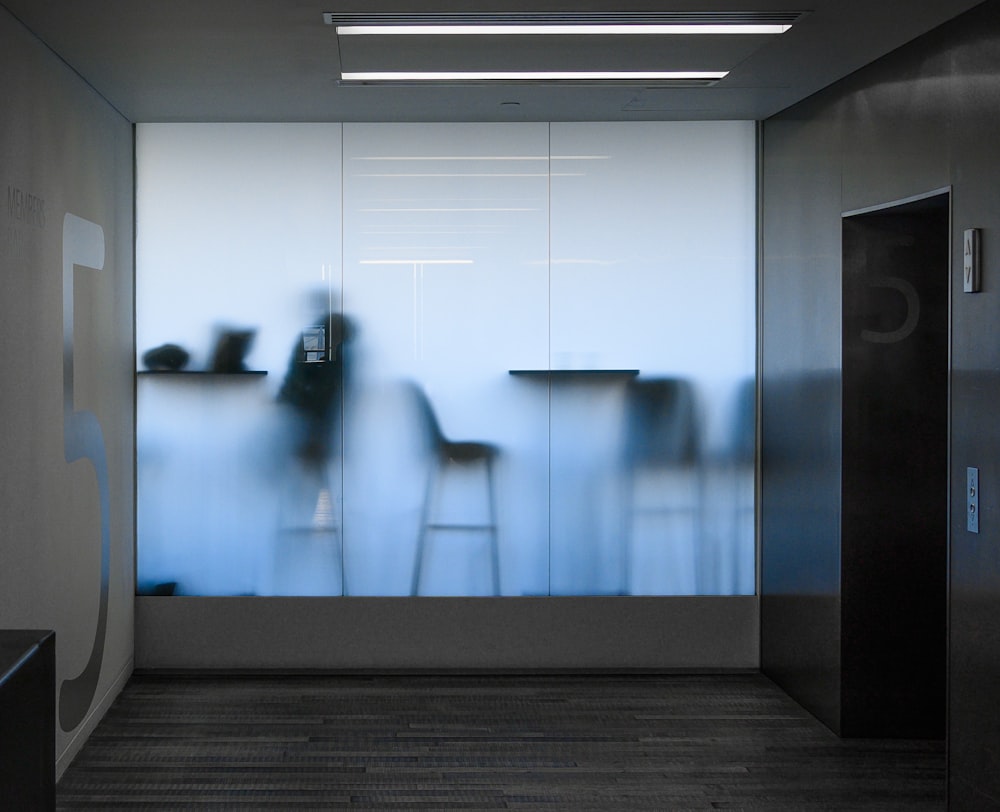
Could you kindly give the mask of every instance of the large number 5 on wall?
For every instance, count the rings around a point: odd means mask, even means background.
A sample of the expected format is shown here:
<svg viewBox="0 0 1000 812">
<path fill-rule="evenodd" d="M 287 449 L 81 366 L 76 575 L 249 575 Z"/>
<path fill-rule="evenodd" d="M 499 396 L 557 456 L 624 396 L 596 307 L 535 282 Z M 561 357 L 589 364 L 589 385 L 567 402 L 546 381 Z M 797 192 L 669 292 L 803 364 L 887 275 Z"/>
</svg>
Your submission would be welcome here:
<svg viewBox="0 0 1000 812">
<path fill-rule="evenodd" d="M 108 473 L 104 437 L 98 420 L 94 412 L 74 410 L 74 275 L 78 267 L 103 271 L 105 258 L 105 239 L 103 227 L 67 212 L 63 225 L 63 287 L 64 451 L 67 464 L 86 458 L 93 466 L 98 484 L 101 515 L 101 577 L 99 611 L 92 650 L 84 669 L 78 676 L 62 681 L 59 698 L 59 722 L 63 730 L 70 731 L 79 725 L 89 709 L 95 695 L 103 659 L 108 608 L 110 543 L 109 515 L 110 509 Z"/>
</svg>

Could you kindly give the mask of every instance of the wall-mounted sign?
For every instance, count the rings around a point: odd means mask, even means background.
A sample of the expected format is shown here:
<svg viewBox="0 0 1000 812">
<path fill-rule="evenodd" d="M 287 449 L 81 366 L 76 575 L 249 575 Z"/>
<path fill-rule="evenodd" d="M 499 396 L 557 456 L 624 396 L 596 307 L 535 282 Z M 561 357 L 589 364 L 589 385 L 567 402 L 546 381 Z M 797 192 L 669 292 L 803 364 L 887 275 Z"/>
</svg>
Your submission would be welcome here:
<svg viewBox="0 0 1000 812">
<path fill-rule="evenodd" d="M 966 229 L 964 233 L 963 246 L 963 289 L 965 293 L 980 292 L 981 286 L 980 229 Z"/>
</svg>

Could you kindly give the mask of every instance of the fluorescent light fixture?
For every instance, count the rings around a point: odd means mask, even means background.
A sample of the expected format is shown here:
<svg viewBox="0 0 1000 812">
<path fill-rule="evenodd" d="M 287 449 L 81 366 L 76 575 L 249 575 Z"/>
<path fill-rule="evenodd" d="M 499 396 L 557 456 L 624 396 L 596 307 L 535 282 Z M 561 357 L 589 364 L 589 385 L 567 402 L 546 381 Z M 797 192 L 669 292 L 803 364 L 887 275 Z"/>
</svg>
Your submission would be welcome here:
<svg viewBox="0 0 1000 812">
<path fill-rule="evenodd" d="M 346 82 L 426 82 L 501 81 L 538 81 L 569 80 L 610 81 L 619 80 L 642 81 L 717 81 L 727 76 L 728 71 L 441 71 L 423 72 L 400 71 L 396 72 L 342 72 L 342 80 Z"/>
<path fill-rule="evenodd" d="M 473 260 L 467 259 L 386 259 L 384 260 L 361 260 L 360 265 L 402 265 L 406 266 L 411 265 L 473 265 Z"/>
<path fill-rule="evenodd" d="M 433 161 L 437 162 L 444 161 L 473 161 L 477 162 L 488 161 L 534 161 L 547 162 L 551 156 L 531 155 L 467 155 L 445 156 L 423 155 L 373 155 L 371 156 L 356 156 L 351 158 L 352 161 L 373 161 L 377 162 L 394 161 Z"/>
<path fill-rule="evenodd" d="M 635 24 L 498 24 L 470 25 L 462 24 L 444 25 L 338 25 L 336 31 L 339 36 L 365 35 L 372 36 L 393 36 L 416 35 L 424 36 L 455 35 L 465 36 L 474 35 L 514 36 L 537 35 L 752 35 L 773 35 L 785 33 L 792 25 L 782 24 Z"/>
</svg>

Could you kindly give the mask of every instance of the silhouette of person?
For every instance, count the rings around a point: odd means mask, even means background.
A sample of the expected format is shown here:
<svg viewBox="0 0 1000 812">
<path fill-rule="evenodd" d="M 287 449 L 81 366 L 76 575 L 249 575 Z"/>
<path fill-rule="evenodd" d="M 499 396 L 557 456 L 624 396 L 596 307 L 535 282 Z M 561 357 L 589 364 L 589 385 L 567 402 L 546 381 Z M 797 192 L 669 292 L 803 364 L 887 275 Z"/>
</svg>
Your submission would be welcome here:
<svg viewBox="0 0 1000 812">
<path fill-rule="evenodd" d="M 326 463 L 334 450 L 337 433 L 334 428 L 339 422 L 345 385 L 344 346 L 351 338 L 351 325 L 344 316 L 336 312 L 328 312 L 301 333 L 292 350 L 287 372 L 278 396 L 278 401 L 292 407 L 299 420 L 295 452 L 304 465 L 318 468 Z"/>
</svg>

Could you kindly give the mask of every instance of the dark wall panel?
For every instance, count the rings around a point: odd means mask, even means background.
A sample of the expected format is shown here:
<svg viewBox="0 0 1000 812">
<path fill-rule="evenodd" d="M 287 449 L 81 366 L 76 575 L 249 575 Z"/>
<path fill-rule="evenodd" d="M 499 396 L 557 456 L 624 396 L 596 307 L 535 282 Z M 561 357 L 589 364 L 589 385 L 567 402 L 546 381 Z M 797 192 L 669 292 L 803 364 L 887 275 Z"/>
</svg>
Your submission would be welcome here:
<svg viewBox="0 0 1000 812">
<path fill-rule="evenodd" d="M 806 106 L 795 116 L 768 124 L 764 134 L 765 168 L 763 192 L 762 373 L 761 521 L 762 525 L 761 656 L 770 676 L 833 729 L 839 730 L 840 604 L 839 598 L 840 428 L 840 234 L 824 225 L 840 221 L 840 143 L 834 119 Z"/>
<path fill-rule="evenodd" d="M 829 514 L 839 503 L 841 436 L 836 428 L 820 454 L 793 451 L 791 462 L 775 454 L 828 425 L 823 416 L 838 412 L 839 385 L 832 385 L 812 414 L 800 411 L 818 374 L 839 382 L 840 213 L 952 186 L 951 367 L 949 657 L 949 776 L 951 809 L 1000 809 L 1000 705 L 995 700 L 1000 664 L 1000 456 L 997 452 L 1000 348 L 1000 162 L 996 136 L 1000 124 L 1000 3 L 991 0 L 764 124 L 762 316 L 763 346 L 762 667 L 812 709 L 839 707 L 838 662 L 828 649 L 841 630 L 831 608 L 814 628 L 795 617 L 803 605 L 838 601 L 839 589 L 829 595 L 817 588 L 817 559 L 830 564 L 840 553 L 835 517 L 808 526 L 802 519 L 802 495 Z M 961 293 L 961 232 L 968 227 L 983 228 L 984 291 L 975 295 Z M 980 467 L 981 533 L 965 531 L 965 467 Z M 795 681 L 790 675 L 815 672 L 819 663 L 821 679 Z M 838 579 L 825 570 L 824 584 Z"/>
</svg>

